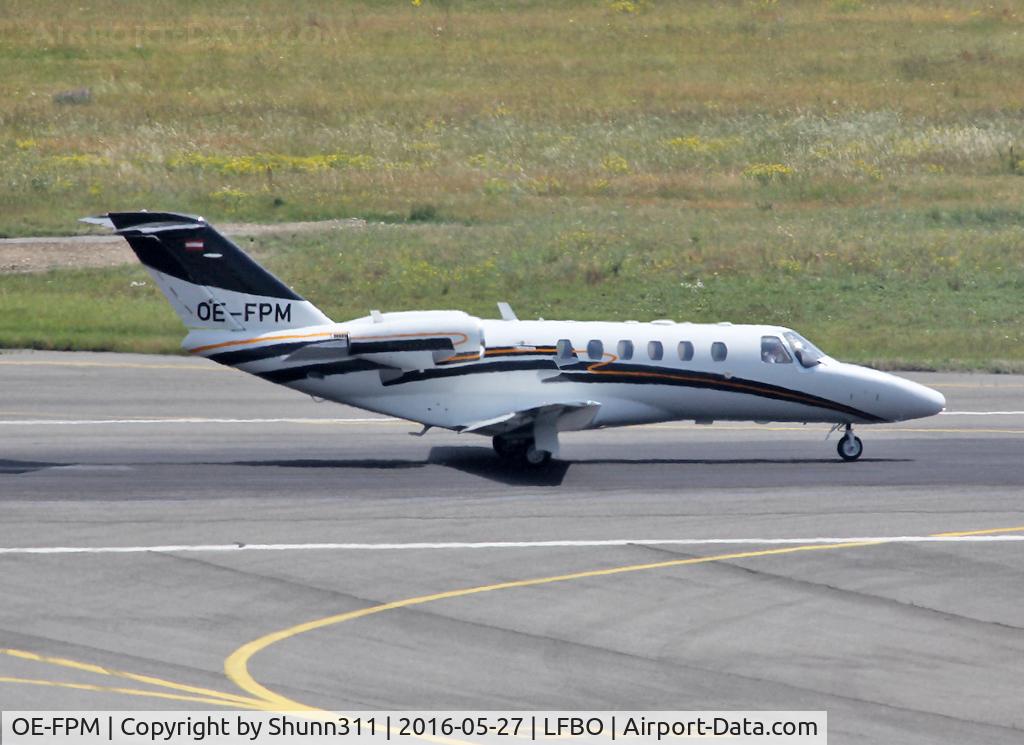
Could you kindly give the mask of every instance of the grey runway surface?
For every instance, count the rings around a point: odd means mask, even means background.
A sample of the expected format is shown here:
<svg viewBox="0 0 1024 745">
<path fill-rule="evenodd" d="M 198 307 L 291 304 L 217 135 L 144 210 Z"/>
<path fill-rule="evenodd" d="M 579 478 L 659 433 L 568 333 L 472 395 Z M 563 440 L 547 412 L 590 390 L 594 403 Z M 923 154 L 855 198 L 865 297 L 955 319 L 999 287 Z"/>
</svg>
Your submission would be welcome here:
<svg viewBox="0 0 1024 745">
<path fill-rule="evenodd" d="M 417 426 L 311 399 L 196 359 L 101 354 L 5 353 L 0 362 L 0 709 L 282 708 L 287 702 L 333 709 L 827 709 L 832 743 L 1018 743 L 1024 740 L 1024 542 L 1007 538 L 1024 535 L 1024 378 L 1009 375 L 910 375 L 945 392 L 951 413 L 920 422 L 859 428 L 866 454 L 858 464 L 841 463 L 823 426 L 663 425 L 566 435 L 562 463 L 527 476 L 498 466 L 485 439 L 439 432 L 410 438 Z M 944 541 L 806 543 L 815 539 L 894 536 L 923 537 L 947 533 Z"/>
</svg>

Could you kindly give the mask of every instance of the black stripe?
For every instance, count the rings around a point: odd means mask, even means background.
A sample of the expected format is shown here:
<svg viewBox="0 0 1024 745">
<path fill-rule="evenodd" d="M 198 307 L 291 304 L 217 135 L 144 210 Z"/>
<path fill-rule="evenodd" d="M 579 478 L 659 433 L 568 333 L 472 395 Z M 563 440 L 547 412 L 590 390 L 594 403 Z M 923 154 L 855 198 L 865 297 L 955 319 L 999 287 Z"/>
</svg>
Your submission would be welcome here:
<svg viewBox="0 0 1024 745">
<path fill-rule="evenodd" d="M 315 344 L 320 342 L 303 341 L 283 343 L 232 351 L 221 352 L 210 355 L 206 358 L 224 365 L 231 366 L 282 356 L 310 344 Z M 414 340 L 395 342 L 351 342 L 349 349 L 350 355 L 400 351 L 428 351 L 453 349 L 449 338 L 443 337 L 438 339 Z M 452 362 L 444 360 L 437 364 L 459 364 L 468 360 L 456 360 Z M 534 352 L 517 352 L 520 356 L 525 353 L 543 355 L 544 350 Z M 504 352 L 494 355 L 488 350 L 487 356 L 501 356 L 511 352 Z M 553 349 L 546 354 L 553 353 Z"/>
<path fill-rule="evenodd" d="M 490 359 L 502 357 L 520 358 L 530 356 L 538 356 L 551 358 L 557 350 L 553 347 L 524 348 L 520 347 L 491 347 L 484 350 L 483 357 Z M 455 365 L 475 360 L 479 358 L 468 353 L 464 355 L 456 355 L 452 358 L 436 362 L 440 366 Z"/>
<path fill-rule="evenodd" d="M 351 342 L 348 353 L 353 355 L 374 353 L 404 351 L 428 351 L 453 349 L 450 339 L 446 337 L 430 339 L 419 339 L 379 342 Z M 209 356 L 208 358 L 221 364 L 232 366 L 277 357 L 294 351 L 302 347 L 320 342 L 303 341 L 276 344 L 233 351 L 220 352 Z"/>
<path fill-rule="evenodd" d="M 446 337 L 438 338 L 419 338 L 369 342 L 352 340 L 349 348 L 352 355 L 391 352 L 453 350 L 454 346 L 450 338 Z"/>
<path fill-rule="evenodd" d="M 211 355 L 207 358 L 221 364 L 231 366 L 282 356 L 314 342 L 302 341 L 304 342 L 294 342 L 282 343 L 233 351 L 222 352 Z"/>
<path fill-rule="evenodd" d="M 692 379 L 681 379 L 662 372 L 658 373 L 658 378 L 637 377 L 627 374 L 615 375 L 614 372 L 595 374 L 587 372 L 564 372 L 560 375 L 542 382 L 547 383 L 566 381 L 585 383 L 615 383 L 635 385 L 662 385 L 719 390 L 725 392 L 740 393 L 814 407 L 824 408 L 848 414 L 872 422 L 885 422 L 885 419 L 861 410 L 811 394 L 756 381 L 739 378 L 726 378 L 718 374 L 686 372 Z M 601 369 L 606 370 L 610 365 Z"/>
<path fill-rule="evenodd" d="M 275 370 L 252 373 L 271 382 L 283 384 L 304 379 L 311 373 L 318 373 L 324 377 L 371 370 L 388 369 L 371 361 L 358 359 L 335 362 L 309 364 Z"/>
<path fill-rule="evenodd" d="M 552 360 L 509 360 L 505 361 L 478 363 L 456 367 L 436 368 L 405 372 L 399 376 L 384 383 L 386 387 L 405 383 L 473 374 L 513 371 L 551 369 L 558 369 Z"/>
<path fill-rule="evenodd" d="M 718 390 L 733 393 L 739 393 L 840 412 L 871 422 L 883 422 L 888 420 L 858 409 L 811 394 L 763 382 L 698 371 L 674 370 L 650 366 L 617 363 L 602 365 L 598 374 L 587 370 L 594 362 L 580 362 L 560 369 L 551 358 L 519 359 L 463 364 L 457 367 L 435 368 L 404 372 L 389 380 L 383 382 L 384 387 L 468 375 L 515 371 L 542 370 L 561 370 L 561 374 L 545 379 L 542 383 L 576 382 L 592 384 L 609 383 L 636 385 L 661 385 Z M 285 383 L 303 379 L 311 372 L 318 372 L 323 375 L 337 375 L 375 369 L 391 369 L 367 360 L 355 359 L 338 362 L 304 365 L 256 374 L 271 382 Z M 629 373 L 648 373 L 653 377 L 638 377 Z"/>
<path fill-rule="evenodd" d="M 490 347 L 485 350 L 486 356 L 525 355 L 550 355 L 556 353 L 556 347 Z"/>
<path fill-rule="evenodd" d="M 720 374 L 694 371 L 678 371 L 677 375 L 686 375 L 688 379 L 674 376 L 673 372 L 662 368 L 639 365 L 602 365 L 600 374 L 586 371 L 594 362 L 580 362 L 568 367 L 563 367 L 560 375 L 545 379 L 542 383 L 581 382 L 590 384 L 607 383 L 618 383 L 634 385 L 659 385 L 711 389 L 734 393 L 739 393 L 836 411 L 872 422 L 885 422 L 885 419 L 861 410 L 811 394 L 753 380 L 726 377 Z M 388 386 L 433 379 L 514 370 L 532 370 L 559 369 L 552 359 L 535 359 L 469 364 L 458 367 L 407 372 L 384 384 Z M 657 377 L 638 377 L 626 374 L 614 375 L 615 371 L 649 373 Z"/>
</svg>

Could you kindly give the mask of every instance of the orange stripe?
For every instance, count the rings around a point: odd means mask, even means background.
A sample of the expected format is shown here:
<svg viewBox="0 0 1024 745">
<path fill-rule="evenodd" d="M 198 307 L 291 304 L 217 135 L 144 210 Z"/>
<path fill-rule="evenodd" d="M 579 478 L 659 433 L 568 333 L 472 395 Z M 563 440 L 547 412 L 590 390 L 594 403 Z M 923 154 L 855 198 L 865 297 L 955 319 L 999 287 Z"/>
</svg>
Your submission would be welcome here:
<svg viewBox="0 0 1024 745">
<path fill-rule="evenodd" d="M 213 349 L 272 341 L 326 337 L 331 337 L 335 336 L 335 332 L 319 332 L 321 333 L 298 335 L 284 335 L 252 338 L 248 339 L 231 341 L 201 346 L 187 350 L 191 353 L 195 354 Z"/>
<path fill-rule="evenodd" d="M 467 353 L 450 357 L 443 360 L 440 362 L 448 363 L 471 360 L 477 360 L 480 358 L 479 354 L 470 352 L 472 353 Z"/>
<path fill-rule="evenodd" d="M 542 355 L 555 353 L 556 349 L 553 347 L 538 347 L 534 348 L 526 347 L 496 347 L 485 350 L 485 356 L 525 355 Z"/>
</svg>

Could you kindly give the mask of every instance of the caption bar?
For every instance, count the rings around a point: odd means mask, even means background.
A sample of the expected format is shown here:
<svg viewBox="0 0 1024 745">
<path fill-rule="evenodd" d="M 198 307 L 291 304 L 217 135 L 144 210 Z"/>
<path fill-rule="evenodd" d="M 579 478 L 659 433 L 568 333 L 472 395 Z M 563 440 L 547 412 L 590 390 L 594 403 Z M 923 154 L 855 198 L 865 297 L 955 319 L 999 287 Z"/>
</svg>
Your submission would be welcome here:
<svg viewBox="0 0 1024 745">
<path fill-rule="evenodd" d="M 690 739 L 727 738 L 732 743 L 768 742 L 780 745 L 827 745 L 827 713 L 822 711 L 780 711 L 538 712 L 524 711 L 308 712 L 94 711 L 11 711 L 0 713 L 0 745 L 88 745 L 94 743 L 117 743 L 125 745 L 197 745 L 280 745 L 284 743 L 364 745 L 423 742 L 457 745 L 464 743 L 495 745 L 572 739 L 574 744 L 599 745 L 622 741 L 633 745 Z"/>
</svg>

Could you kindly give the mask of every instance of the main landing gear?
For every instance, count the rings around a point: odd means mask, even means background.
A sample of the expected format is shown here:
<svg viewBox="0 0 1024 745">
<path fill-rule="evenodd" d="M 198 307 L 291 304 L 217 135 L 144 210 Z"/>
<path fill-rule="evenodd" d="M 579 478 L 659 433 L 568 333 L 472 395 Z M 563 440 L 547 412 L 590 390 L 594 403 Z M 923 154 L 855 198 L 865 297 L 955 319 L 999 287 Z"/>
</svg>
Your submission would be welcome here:
<svg viewBox="0 0 1024 745">
<path fill-rule="evenodd" d="M 852 424 L 845 424 L 845 435 L 840 439 L 837 445 L 837 451 L 839 456 L 845 461 L 855 461 L 859 459 L 863 452 L 863 444 L 861 440 L 853 434 Z"/>
<path fill-rule="evenodd" d="M 533 438 L 512 438 L 499 435 L 492 439 L 493 449 L 504 460 L 532 467 L 537 467 L 545 465 L 550 461 L 552 454 L 545 450 L 538 449 Z"/>
</svg>

